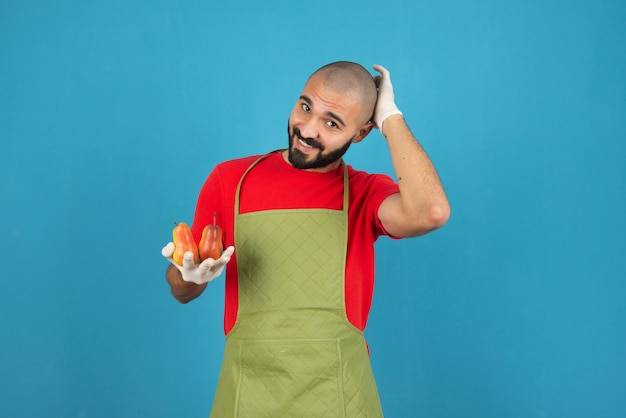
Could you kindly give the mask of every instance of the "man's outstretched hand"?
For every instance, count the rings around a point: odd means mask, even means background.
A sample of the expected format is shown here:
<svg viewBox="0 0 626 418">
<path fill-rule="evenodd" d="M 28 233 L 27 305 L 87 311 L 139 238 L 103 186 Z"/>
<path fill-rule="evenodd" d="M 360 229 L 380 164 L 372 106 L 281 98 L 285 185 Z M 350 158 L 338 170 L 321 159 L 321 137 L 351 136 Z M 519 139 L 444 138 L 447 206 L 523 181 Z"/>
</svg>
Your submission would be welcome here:
<svg viewBox="0 0 626 418">
<path fill-rule="evenodd" d="M 221 257 L 216 260 L 209 258 L 196 265 L 192 252 L 185 252 L 183 259 L 183 265 L 181 266 L 173 260 L 172 256 L 174 252 L 175 246 L 174 242 L 169 242 L 162 250 L 162 255 L 173 265 L 179 270 L 184 281 L 194 283 L 199 285 L 207 283 L 220 276 L 225 266 L 230 260 L 234 252 L 234 247 L 230 246 L 222 253 Z"/>
</svg>

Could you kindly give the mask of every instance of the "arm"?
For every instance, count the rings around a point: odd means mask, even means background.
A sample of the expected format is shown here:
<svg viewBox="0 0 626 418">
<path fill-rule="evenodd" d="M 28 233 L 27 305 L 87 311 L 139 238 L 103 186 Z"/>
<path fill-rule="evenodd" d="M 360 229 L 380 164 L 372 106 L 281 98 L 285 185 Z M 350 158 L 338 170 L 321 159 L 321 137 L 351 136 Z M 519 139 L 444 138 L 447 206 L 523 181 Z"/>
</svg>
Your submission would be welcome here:
<svg viewBox="0 0 626 418">
<path fill-rule="evenodd" d="M 450 215 L 450 207 L 445 192 L 432 162 L 405 122 L 403 117 L 395 105 L 392 87 L 388 71 L 380 66 L 374 66 L 382 74 L 377 77 L 379 96 L 375 113 L 375 120 L 383 135 L 387 140 L 400 191 L 384 200 L 379 209 L 378 216 L 383 226 L 388 233 L 399 238 L 419 236 L 441 227 L 446 223 Z"/>
</svg>

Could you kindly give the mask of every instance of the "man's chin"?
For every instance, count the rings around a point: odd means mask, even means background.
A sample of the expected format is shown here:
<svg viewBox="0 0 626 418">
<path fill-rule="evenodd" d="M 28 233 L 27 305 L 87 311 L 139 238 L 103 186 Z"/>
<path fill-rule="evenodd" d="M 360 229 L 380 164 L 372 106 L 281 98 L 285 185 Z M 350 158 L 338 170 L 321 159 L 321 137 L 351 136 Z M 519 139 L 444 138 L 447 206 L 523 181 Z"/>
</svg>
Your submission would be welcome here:
<svg viewBox="0 0 626 418">
<path fill-rule="evenodd" d="M 288 159 L 290 163 L 294 168 L 301 169 L 306 169 L 310 168 L 311 163 L 314 161 L 314 157 L 308 156 L 296 148 L 292 146 L 289 150 L 288 155 Z"/>
</svg>

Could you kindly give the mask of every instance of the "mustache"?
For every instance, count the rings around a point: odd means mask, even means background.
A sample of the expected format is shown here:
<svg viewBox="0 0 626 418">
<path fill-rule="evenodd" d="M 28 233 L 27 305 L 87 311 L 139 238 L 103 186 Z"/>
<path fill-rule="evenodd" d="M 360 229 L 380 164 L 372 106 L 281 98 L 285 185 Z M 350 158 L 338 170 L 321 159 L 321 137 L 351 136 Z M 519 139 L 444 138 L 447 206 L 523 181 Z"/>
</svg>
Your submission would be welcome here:
<svg viewBox="0 0 626 418">
<path fill-rule="evenodd" d="M 324 150 L 324 146 L 318 141 L 312 138 L 306 138 L 301 135 L 301 132 L 298 127 L 293 127 L 292 132 L 293 130 L 293 136 L 295 136 L 300 140 L 304 142 L 308 145 L 318 149 L 322 151 Z"/>
</svg>

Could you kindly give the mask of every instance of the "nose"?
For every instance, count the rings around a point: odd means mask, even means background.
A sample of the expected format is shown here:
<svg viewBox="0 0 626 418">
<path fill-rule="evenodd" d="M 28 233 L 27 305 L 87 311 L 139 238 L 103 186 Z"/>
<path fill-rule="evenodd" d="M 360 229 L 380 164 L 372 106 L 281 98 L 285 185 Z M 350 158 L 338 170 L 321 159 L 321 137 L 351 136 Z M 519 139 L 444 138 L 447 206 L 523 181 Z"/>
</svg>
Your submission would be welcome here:
<svg viewBox="0 0 626 418">
<path fill-rule="evenodd" d="M 316 139 L 318 136 L 318 129 L 315 121 L 311 118 L 307 120 L 302 122 L 299 127 L 300 131 L 300 134 L 305 138 L 311 138 Z"/>
</svg>

